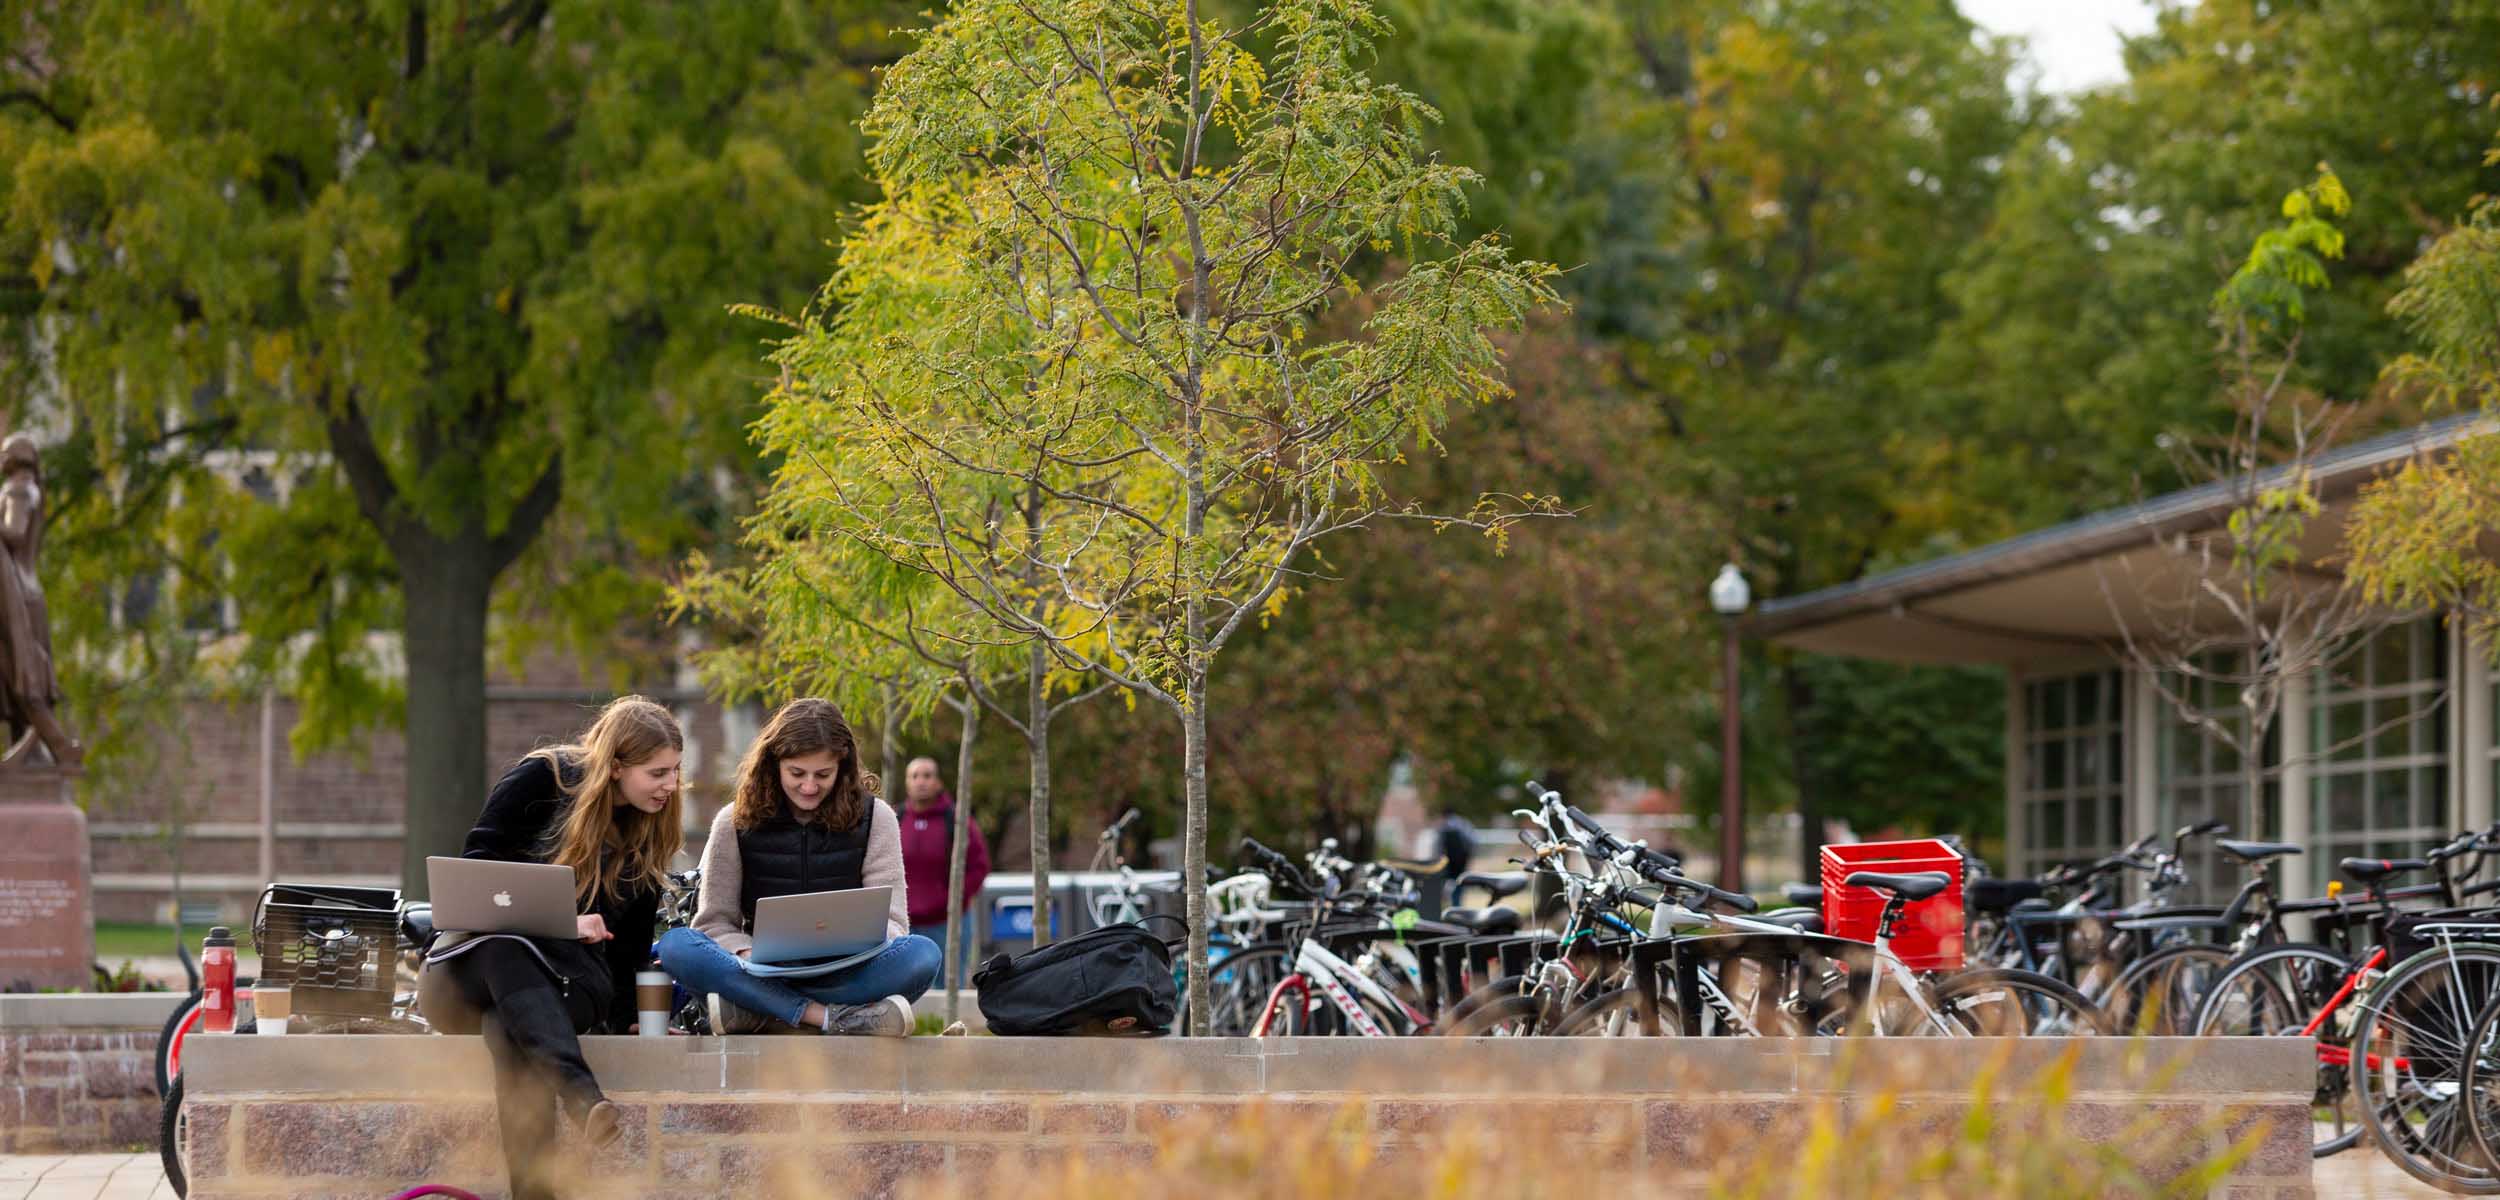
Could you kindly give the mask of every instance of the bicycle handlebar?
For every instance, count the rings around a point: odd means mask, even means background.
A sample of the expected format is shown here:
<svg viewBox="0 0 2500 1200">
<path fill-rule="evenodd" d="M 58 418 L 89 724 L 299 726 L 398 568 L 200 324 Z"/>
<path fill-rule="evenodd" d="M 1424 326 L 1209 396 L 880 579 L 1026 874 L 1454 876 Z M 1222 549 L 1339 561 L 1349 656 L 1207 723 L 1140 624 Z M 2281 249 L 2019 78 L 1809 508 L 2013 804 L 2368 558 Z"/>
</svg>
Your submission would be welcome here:
<svg viewBox="0 0 2500 1200">
<path fill-rule="evenodd" d="M 1682 891 L 1700 896 L 1707 900 L 1750 914 L 1758 910 L 1759 902 L 1749 895 L 1726 891 L 1679 874 L 1645 859 L 1637 868 L 1642 877 L 1664 889 Z"/>
<path fill-rule="evenodd" d="M 2183 827 L 2174 832 L 2172 840 L 2174 846 L 2181 844 L 2188 838 L 2215 834 L 2226 834 L 2230 832 L 2230 826 L 2225 822 L 2218 820 L 2209 820 Z"/>
<path fill-rule="evenodd" d="M 1099 839 L 1104 842 L 1116 841 L 1126 828 L 1140 818 L 1142 814 L 1137 807 L 1129 807 L 1124 813 L 1102 832 Z"/>
<path fill-rule="evenodd" d="M 1759 910 L 1759 902 L 1750 896 L 1723 890 L 1683 875 L 1677 869 L 1677 859 L 1646 847 L 1635 847 L 1607 832 L 1596 820 L 1577 808 L 1566 806 L 1563 812 L 1588 835 L 1590 844 L 1611 857 L 1632 853 L 1634 868 L 1639 875 L 1663 888 L 1685 892 L 1749 913 Z"/>
</svg>

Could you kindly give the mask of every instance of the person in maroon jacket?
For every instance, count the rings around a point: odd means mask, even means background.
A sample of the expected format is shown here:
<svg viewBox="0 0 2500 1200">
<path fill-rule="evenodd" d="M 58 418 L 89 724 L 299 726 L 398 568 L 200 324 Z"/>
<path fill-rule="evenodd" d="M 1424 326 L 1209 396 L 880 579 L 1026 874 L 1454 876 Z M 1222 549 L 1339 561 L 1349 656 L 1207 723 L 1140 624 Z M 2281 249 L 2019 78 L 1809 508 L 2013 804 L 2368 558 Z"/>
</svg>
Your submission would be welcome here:
<svg viewBox="0 0 2500 1200">
<path fill-rule="evenodd" d="M 954 801 L 942 782 L 936 760 L 922 756 L 911 761 L 905 771 L 905 809 L 899 822 L 911 931 L 944 945 Z M 989 851 L 976 821 L 970 825 L 965 867 L 962 945 L 958 949 L 957 978 L 968 981 L 978 897 L 989 870 Z M 947 986 L 943 970 L 937 986 Z"/>
</svg>

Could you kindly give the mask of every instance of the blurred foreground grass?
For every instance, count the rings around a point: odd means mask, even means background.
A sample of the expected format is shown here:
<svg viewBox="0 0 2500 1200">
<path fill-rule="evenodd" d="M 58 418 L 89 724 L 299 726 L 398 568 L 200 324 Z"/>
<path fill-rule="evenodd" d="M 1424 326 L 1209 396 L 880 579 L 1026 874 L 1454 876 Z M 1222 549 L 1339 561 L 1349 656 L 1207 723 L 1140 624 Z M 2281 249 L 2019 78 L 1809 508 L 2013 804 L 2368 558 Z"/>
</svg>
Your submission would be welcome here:
<svg viewBox="0 0 2500 1200">
<path fill-rule="evenodd" d="M 1299 1200 L 1312 1196 L 1392 1196 L 1460 1200 L 1543 1200 L 1554 1195 L 1708 1197 L 1712 1200 L 1818 1200 L 1838 1196 L 1945 1198 L 2196 1197 L 2221 1194 L 2226 1179 L 2266 1142 L 2268 1122 L 2191 1101 L 2126 1103 L 2076 1099 L 2072 1053 L 2050 1068 L 2015 1082 L 1986 1069 L 1967 1094 L 1946 1094 L 1860 1077 L 1832 1095 L 1792 1102 L 1692 1090 L 1657 1108 L 1587 1095 L 1505 1098 L 1490 1104 L 1454 1097 L 1291 1097 L 1226 1106 L 1224 1114 L 1149 1124 L 1141 1104 L 1136 1140 L 1080 1146 L 958 1148 L 950 1175 L 903 1180 L 893 1194 L 905 1200 L 1121 1200 L 1166 1195 L 1196 1200 Z M 795 1200 L 886 1191 L 879 1180 L 825 1177 L 821 1160 L 796 1156 L 755 1176 L 756 1192 Z M 985 1155 L 986 1168 L 967 1165 L 967 1153 Z"/>
</svg>

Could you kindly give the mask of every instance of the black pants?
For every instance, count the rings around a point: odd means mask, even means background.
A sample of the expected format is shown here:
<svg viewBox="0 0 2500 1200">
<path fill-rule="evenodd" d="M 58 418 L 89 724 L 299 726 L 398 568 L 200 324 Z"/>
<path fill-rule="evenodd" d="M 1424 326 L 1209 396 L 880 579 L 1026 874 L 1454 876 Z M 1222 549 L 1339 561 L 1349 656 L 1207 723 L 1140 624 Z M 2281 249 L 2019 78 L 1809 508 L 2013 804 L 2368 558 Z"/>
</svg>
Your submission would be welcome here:
<svg viewBox="0 0 2500 1200">
<path fill-rule="evenodd" d="M 513 1200 L 542 1200 L 555 1194 L 537 1167 L 544 1152 L 555 1146 L 559 1108 L 577 1122 L 603 1096 L 582 1052 L 578 1036 L 600 1025 L 613 985 L 577 943 L 537 942 L 562 979 L 518 942 L 491 939 L 460 955 L 426 966 L 420 987 L 420 1006 L 430 1025 L 442 1033 L 483 1035 L 494 1066 L 500 1136 Z"/>
</svg>

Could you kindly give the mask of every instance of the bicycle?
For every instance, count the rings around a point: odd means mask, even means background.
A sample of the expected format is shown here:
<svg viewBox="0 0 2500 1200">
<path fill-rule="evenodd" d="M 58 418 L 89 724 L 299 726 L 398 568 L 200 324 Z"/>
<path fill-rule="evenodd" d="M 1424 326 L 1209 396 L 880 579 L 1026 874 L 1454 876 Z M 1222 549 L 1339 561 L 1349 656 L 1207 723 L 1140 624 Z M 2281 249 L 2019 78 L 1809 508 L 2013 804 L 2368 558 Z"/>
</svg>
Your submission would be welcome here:
<svg viewBox="0 0 2500 1200">
<path fill-rule="evenodd" d="M 1752 898 L 1722 891 L 1682 875 L 1675 860 L 1640 843 L 1617 840 L 1592 819 L 1563 803 L 1559 795 L 1532 781 L 1526 786 L 1540 807 L 1514 811 L 1528 826 L 1520 833 L 1531 854 L 1521 865 L 1559 880 L 1565 900 L 1565 923 L 1551 955 L 1522 972 L 1496 981 L 1468 997 L 1452 1015 L 1448 1032 L 1454 1036 L 1529 1036 L 1554 1031 L 1576 1014 L 1605 1011 L 1605 998 L 1619 991 L 1629 999 L 1636 990 L 1621 987 L 1639 957 L 1638 946 L 1650 936 L 1618 911 L 1627 906 L 1649 909 L 1651 931 L 1697 923 L 1738 931 L 1783 934 L 1785 925 L 1733 915 L 1757 908 Z M 1712 994 L 1713 1008 L 1739 1021 L 1736 1001 Z M 1563 861 L 1575 851 L 1592 867 L 1586 874 L 1570 871 Z M 1670 895 L 1691 897 L 1701 909 L 1682 907 Z M 1715 992 L 1718 979 L 1699 979 L 1697 988 Z M 1623 1012 L 1635 1011 L 1627 1000 L 1615 1000 Z"/>
<path fill-rule="evenodd" d="M 2069 984 L 2038 973 L 1994 968 L 1955 973 L 1915 971 L 1894 953 L 1891 940 L 1908 903 L 1935 895 L 1951 884 L 1943 874 L 1852 873 L 1844 883 L 1877 889 L 1888 897 L 1871 944 L 1826 936 L 1815 913 L 1749 918 L 1755 902 L 1683 877 L 1665 857 L 1614 837 L 1592 818 L 1538 788 L 1541 807 L 1530 823 L 1578 840 L 1590 861 L 1632 874 L 1660 888 L 1648 935 L 1629 944 L 1630 979 L 1587 1000 L 1554 1023 L 1555 1032 L 1578 1036 L 1762 1036 L 1766 1028 L 1822 1034 L 1985 1036 L 2024 1034 L 2094 1035 L 2110 1032 L 2104 1015 Z M 1681 932 L 1698 924 L 1724 931 L 1702 935 Z M 1700 907 L 1688 907 L 1678 897 L 1699 899 Z"/>
<path fill-rule="evenodd" d="M 432 932 L 430 904 L 401 902 L 395 889 L 336 887 L 276 883 L 266 887 L 255 907 L 251 936 L 261 958 L 261 973 L 247 986 L 238 979 L 236 1003 L 251 999 L 256 987 L 285 983 L 292 990 L 304 1033 L 424 1033 L 428 1029 L 415 1004 L 415 964 Z M 178 1196 L 187 1196 L 187 1123 L 180 1065 L 183 1047 L 201 1019 L 203 991 L 187 953 L 183 959 L 194 984 L 190 998 L 168 1018 L 159 1038 L 156 1066 L 161 1094 L 159 1153 L 168 1184 Z M 389 945 L 390 980 L 381 982 L 385 938 Z M 257 1020 L 240 1020 L 234 1033 L 257 1033 Z"/>
<path fill-rule="evenodd" d="M 1251 839 L 1244 839 L 1240 849 L 1267 867 L 1271 878 L 1281 877 L 1313 899 L 1309 921 L 1298 937 L 1287 939 L 1293 947 L 1290 971 L 1273 983 L 1250 1031 L 1252 1037 L 1291 1036 L 1317 1032 L 1337 1032 L 1315 1023 L 1314 986 L 1343 1021 L 1343 1031 L 1367 1037 L 1416 1035 L 1431 1030 L 1431 1019 L 1376 978 L 1378 960 L 1370 951 L 1351 962 L 1328 948 L 1321 937 L 1331 914 L 1360 918 L 1378 899 L 1369 890 L 1342 896 L 1337 885 L 1341 860 L 1323 862 L 1315 877 L 1306 874 L 1289 859 Z M 1361 922 L 1339 932 L 1367 939 L 1382 932 L 1376 922 Z M 1412 903 L 1411 889 L 1393 899 Z M 1323 850 L 1333 859 L 1333 840 Z"/>
<path fill-rule="evenodd" d="M 2366 897 L 2355 903 L 2333 889 L 2326 899 L 2273 903 L 2263 919 L 2271 925 L 2286 915 L 2309 915 L 2320 924 L 2329 942 L 2261 944 L 2236 956 L 2200 1001 L 2193 1029 L 2198 1036 L 2296 1036 L 2315 1042 L 2319 1081 L 2312 1099 L 2313 1157 L 2327 1157 L 2357 1144 L 2367 1127 L 2367 1114 L 2353 1097 L 2353 1044 L 2360 1012 L 2393 967 L 2411 967 L 2390 955 L 2389 936 L 2400 899 L 2435 898 L 2450 907 L 2466 896 L 2491 891 L 2493 882 L 2461 887 L 2499 843 L 2487 832 L 2462 834 L 2418 859 L 2342 859 L 2338 869 L 2364 887 Z M 2435 883 L 2398 889 L 2387 886 L 2394 877 L 2425 869 L 2436 871 Z M 2368 929 L 2379 943 L 2365 955 L 2357 955 L 2351 941 L 2355 928 Z M 2452 866 L 2470 852 L 2478 857 L 2474 866 L 2461 872 Z M 2461 1043 L 2468 1030 L 2460 1027 L 2451 1039 Z M 2477 1008 L 2461 1018 L 2470 1028 Z"/>
</svg>

